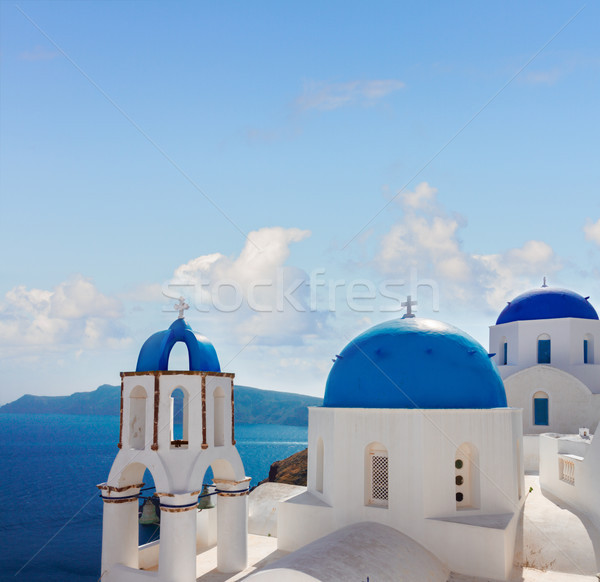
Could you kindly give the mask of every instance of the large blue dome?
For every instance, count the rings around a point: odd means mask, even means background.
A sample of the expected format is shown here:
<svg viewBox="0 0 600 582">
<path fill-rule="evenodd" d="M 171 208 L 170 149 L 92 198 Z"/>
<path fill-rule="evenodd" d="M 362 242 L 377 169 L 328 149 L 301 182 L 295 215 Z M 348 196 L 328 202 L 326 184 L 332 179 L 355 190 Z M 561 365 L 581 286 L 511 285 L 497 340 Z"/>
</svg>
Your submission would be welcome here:
<svg viewBox="0 0 600 582">
<path fill-rule="evenodd" d="M 471 337 L 454 326 L 433 320 L 414 318 L 403 318 L 389 321 L 373 327 L 358 336 L 347 345 L 335 361 L 327 381 L 323 406 L 330 407 L 371 408 L 475 409 L 505 407 L 507 403 L 502 379 L 484 348 Z"/>
<path fill-rule="evenodd" d="M 136 372 L 161 371 L 168 370 L 169 355 L 175 343 L 180 341 L 185 343 L 188 349 L 189 357 L 189 371 L 201 371 L 220 372 L 220 364 L 215 349 L 210 341 L 205 337 L 193 331 L 183 318 L 179 318 L 172 323 L 168 330 L 158 332 L 149 337 L 141 348 L 138 358 Z"/>
<path fill-rule="evenodd" d="M 596 311 L 587 299 L 572 291 L 558 288 L 543 287 L 528 291 L 518 296 L 509 303 L 500 314 L 497 320 L 496 325 L 517 321 L 563 318 L 599 319 Z"/>
</svg>

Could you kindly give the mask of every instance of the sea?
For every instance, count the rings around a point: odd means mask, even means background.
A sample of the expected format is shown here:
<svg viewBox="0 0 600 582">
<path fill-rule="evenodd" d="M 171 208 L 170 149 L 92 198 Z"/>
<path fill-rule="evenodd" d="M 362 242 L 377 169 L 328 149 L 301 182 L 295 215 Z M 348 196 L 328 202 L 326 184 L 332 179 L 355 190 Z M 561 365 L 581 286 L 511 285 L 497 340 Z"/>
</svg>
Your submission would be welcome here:
<svg viewBox="0 0 600 582">
<path fill-rule="evenodd" d="M 96 484 L 106 481 L 112 463 L 118 451 L 119 417 L 106 416 L 0 414 L 0 581 L 27 582 L 96 582 L 100 575 L 102 516 L 102 504 Z M 236 424 L 236 445 L 244 463 L 246 474 L 252 477 L 252 487 L 268 476 L 270 464 L 307 447 L 307 426 L 251 425 Z M 150 539 L 157 534 L 156 526 L 140 526 L 140 540 Z M 205 481 L 210 483 L 210 475 L 206 474 Z"/>
</svg>

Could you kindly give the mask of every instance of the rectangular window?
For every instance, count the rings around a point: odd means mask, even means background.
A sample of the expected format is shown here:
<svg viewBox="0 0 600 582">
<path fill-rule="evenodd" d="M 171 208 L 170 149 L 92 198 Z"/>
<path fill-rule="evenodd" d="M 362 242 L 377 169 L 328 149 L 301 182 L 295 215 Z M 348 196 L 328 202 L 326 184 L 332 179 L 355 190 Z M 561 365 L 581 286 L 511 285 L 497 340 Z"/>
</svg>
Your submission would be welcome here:
<svg viewBox="0 0 600 582">
<path fill-rule="evenodd" d="M 548 398 L 534 398 L 534 424 L 537 425 L 547 426 L 549 424 L 548 405 Z"/>
<path fill-rule="evenodd" d="M 588 361 L 588 341 L 589 340 L 585 339 L 583 341 L 583 356 L 584 364 L 590 363 Z"/>
<path fill-rule="evenodd" d="M 371 475 L 372 473 L 371 500 L 372 504 L 376 505 L 387 506 L 388 498 L 388 457 L 374 454 L 371 457 Z"/>
<path fill-rule="evenodd" d="M 542 340 L 538 340 L 538 363 L 543 364 L 547 364 L 551 363 L 551 340 L 547 339 Z"/>
<path fill-rule="evenodd" d="M 502 365 L 507 365 L 507 342 L 504 342 L 503 347 Z"/>
</svg>

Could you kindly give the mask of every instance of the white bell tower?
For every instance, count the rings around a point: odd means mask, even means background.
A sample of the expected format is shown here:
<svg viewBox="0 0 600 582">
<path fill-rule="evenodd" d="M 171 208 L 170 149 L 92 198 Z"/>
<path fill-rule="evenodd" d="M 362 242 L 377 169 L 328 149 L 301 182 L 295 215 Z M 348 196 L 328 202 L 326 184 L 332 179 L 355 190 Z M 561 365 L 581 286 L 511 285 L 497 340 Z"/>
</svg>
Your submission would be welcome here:
<svg viewBox="0 0 600 582">
<path fill-rule="evenodd" d="M 139 355 L 136 372 L 121 372 L 121 397 L 119 450 L 106 482 L 98 485 L 104 502 L 102 552 L 102 580 L 121 582 L 145 577 L 167 582 L 194 582 L 196 578 L 198 500 L 206 470 L 212 466 L 217 495 L 217 558 L 219 571 L 229 573 L 241 571 L 247 566 L 247 496 L 250 483 L 235 445 L 233 373 L 221 372 L 217 355 L 210 341 L 192 331 L 182 315 L 188 307 L 181 298 L 176 307 L 180 315 L 169 329 L 152 335 L 144 344 Z M 141 571 L 138 544 L 138 499 L 145 469 L 152 473 L 161 510 L 161 527 L 158 557 L 158 573 Z M 189 371 L 168 371 L 169 354 L 176 342 L 184 342 L 189 351 Z M 183 422 L 181 438 L 176 438 L 174 427 L 175 408 L 173 395 L 174 391 L 183 396 Z"/>
</svg>

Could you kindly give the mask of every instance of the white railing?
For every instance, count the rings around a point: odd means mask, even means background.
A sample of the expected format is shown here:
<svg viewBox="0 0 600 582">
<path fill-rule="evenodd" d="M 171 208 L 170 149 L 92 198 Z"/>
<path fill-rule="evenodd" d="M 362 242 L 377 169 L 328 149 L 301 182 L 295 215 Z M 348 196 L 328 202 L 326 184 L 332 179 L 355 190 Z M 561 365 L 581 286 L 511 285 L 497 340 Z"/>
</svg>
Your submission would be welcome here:
<svg viewBox="0 0 600 582">
<path fill-rule="evenodd" d="M 575 464 L 574 459 L 570 458 L 566 455 L 560 455 L 558 461 L 559 459 L 559 479 L 574 486 L 575 483 Z"/>
</svg>

